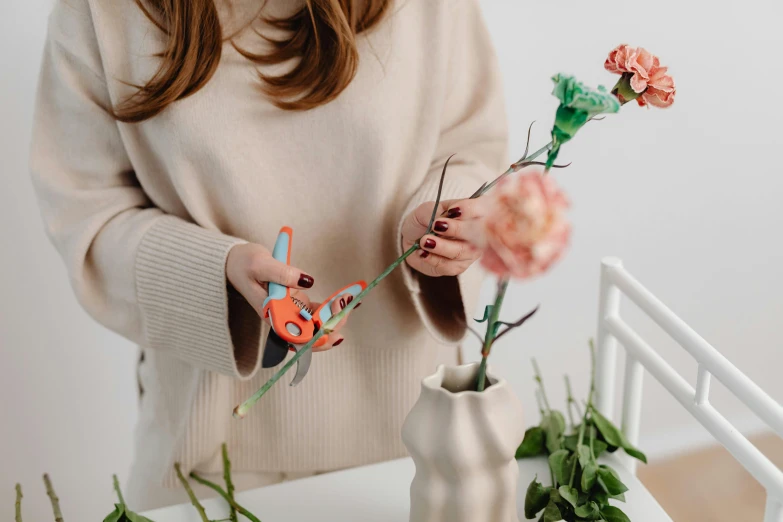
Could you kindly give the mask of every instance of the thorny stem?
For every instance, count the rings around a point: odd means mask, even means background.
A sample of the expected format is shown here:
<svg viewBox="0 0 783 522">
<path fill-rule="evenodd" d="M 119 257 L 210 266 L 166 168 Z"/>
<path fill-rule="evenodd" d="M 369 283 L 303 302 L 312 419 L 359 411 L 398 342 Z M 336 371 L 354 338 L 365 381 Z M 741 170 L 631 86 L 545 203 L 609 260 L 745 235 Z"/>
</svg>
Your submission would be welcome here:
<svg viewBox="0 0 783 522">
<path fill-rule="evenodd" d="M 223 443 L 221 447 L 224 472 L 224 480 L 226 484 L 226 488 L 227 494 L 230 500 L 229 502 L 230 506 L 230 515 L 229 520 L 232 522 L 237 522 L 236 508 L 234 506 L 234 494 L 235 488 L 231 476 L 231 463 L 229 459 L 227 447 L 226 443 Z"/>
<path fill-rule="evenodd" d="M 238 419 L 242 419 L 250 408 L 286 373 L 290 370 L 302 355 L 311 349 L 314 344 L 324 335 L 330 333 L 343 317 L 360 303 L 363 298 L 379 283 L 420 247 L 418 242 L 413 245 L 387 268 L 361 292 L 342 310 L 336 314 L 315 334 L 313 338 L 300 349 L 296 353 L 291 359 L 249 398 L 234 409 L 233 416 Z M 469 199 L 474 199 L 483 195 L 508 175 L 518 171 L 525 167 L 538 163 L 533 160 L 551 148 L 552 141 L 528 156 L 527 152 L 530 138 L 530 128 L 529 130 L 525 154 L 496 179 L 489 183 L 484 183 Z M 430 233 L 439 203 L 447 165 L 453 155 L 446 160 L 441 176 L 440 184 L 432 216 L 426 233 Z M 482 358 L 482 365 L 486 366 L 485 358 Z"/>
<path fill-rule="evenodd" d="M 16 493 L 15 512 L 15 522 L 22 522 L 21 508 L 21 504 L 23 496 L 22 493 L 21 484 L 17 483 L 15 486 Z"/>
<path fill-rule="evenodd" d="M 541 375 L 541 373 L 535 358 L 532 358 L 532 364 L 534 368 L 536 382 L 538 383 L 541 394 L 547 413 L 551 413 L 551 408 L 548 399 L 546 395 L 545 389 Z"/>
<path fill-rule="evenodd" d="M 47 494 L 50 498 L 54 515 L 55 517 L 55 522 L 63 522 L 63 517 L 60 509 L 59 502 L 59 498 L 57 497 L 48 474 L 44 474 L 43 478 L 45 485 Z"/>
<path fill-rule="evenodd" d="M 509 282 L 508 278 L 503 278 L 498 284 L 495 302 L 492 309 L 487 325 L 487 329 L 485 336 L 482 352 L 482 359 L 479 368 L 477 386 L 477 391 L 481 392 L 485 390 L 487 360 L 491 350 L 492 345 L 495 339 L 495 326 L 498 320 L 499 313 L 506 293 Z"/>
<path fill-rule="evenodd" d="M 198 500 L 189 483 L 182 473 L 179 462 L 174 464 L 177 475 L 188 495 L 192 504 L 199 514 L 202 522 L 210 522 L 205 512 L 204 508 Z"/>
<path fill-rule="evenodd" d="M 254 515 L 245 508 L 240 505 L 222 488 L 218 485 L 206 479 L 201 477 L 194 472 L 191 472 L 189 476 L 197 482 L 216 491 L 232 508 L 253 522 L 262 522 Z"/>
</svg>

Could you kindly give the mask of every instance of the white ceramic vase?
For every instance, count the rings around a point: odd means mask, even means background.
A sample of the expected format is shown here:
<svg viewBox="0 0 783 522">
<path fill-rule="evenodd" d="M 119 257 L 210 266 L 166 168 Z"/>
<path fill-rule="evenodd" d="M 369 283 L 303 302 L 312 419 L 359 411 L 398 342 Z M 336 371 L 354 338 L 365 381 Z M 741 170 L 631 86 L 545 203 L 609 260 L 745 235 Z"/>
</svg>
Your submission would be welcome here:
<svg viewBox="0 0 783 522">
<path fill-rule="evenodd" d="M 518 522 L 517 497 L 518 467 L 514 457 L 516 449 L 524 435 L 521 404 L 506 381 L 487 374 L 491 385 L 481 393 L 474 391 L 479 363 L 473 363 L 454 367 L 441 365 L 434 374 L 423 379 L 420 397 L 406 418 L 402 431 L 402 438 L 417 467 L 410 491 L 411 504 L 410 522 Z"/>
</svg>

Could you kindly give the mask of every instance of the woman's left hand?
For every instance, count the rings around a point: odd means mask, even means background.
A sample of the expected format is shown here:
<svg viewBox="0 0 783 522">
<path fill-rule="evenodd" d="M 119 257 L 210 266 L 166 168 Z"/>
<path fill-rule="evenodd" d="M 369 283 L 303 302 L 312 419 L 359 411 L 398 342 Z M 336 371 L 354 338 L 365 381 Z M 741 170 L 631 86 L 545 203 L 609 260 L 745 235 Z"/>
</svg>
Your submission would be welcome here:
<svg viewBox="0 0 783 522">
<path fill-rule="evenodd" d="M 407 250 L 420 238 L 421 249 L 405 259 L 409 266 L 423 274 L 434 277 L 459 275 L 469 268 L 471 264 L 480 258 L 481 250 L 475 245 L 479 244 L 482 236 L 484 211 L 481 198 L 454 200 L 440 202 L 431 234 L 425 235 L 432 213 L 434 202 L 423 203 L 407 216 L 402 227 L 402 250 Z"/>
</svg>

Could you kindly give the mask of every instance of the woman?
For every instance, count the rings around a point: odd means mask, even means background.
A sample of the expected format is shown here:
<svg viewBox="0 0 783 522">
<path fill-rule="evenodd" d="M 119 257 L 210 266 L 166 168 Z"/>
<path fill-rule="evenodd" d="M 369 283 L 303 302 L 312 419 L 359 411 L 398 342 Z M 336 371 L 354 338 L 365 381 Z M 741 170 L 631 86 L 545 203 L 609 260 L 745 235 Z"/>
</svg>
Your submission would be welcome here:
<svg viewBox="0 0 783 522">
<path fill-rule="evenodd" d="M 251 487 L 300 476 L 400 457 L 406 453 L 398 435 L 403 419 L 418 395 L 420 379 L 434 370 L 439 346 L 459 343 L 476 303 L 480 274 L 470 267 L 477 256 L 464 232 L 481 212 L 467 196 L 500 171 L 505 159 L 506 128 L 497 66 L 476 0 L 309 0 L 305 2 L 245 0 L 60 0 L 51 15 L 37 101 L 31 167 L 48 233 L 64 258 L 79 301 L 100 323 L 139 344 L 144 355 L 139 371 L 143 391 L 128 498 L 136 510 L 185 501 L 171 466 L 176 462 L 206 474 L 221 472 L 220 443 L 227 441 L 240 487 Z M 454 152 L 443 192 L 449 217 L 439 218 L 435 233 L 422 239 L 424 251 L 409 258 L 408 266 L 378 287 L 345 327 L 331 334 L 324 349 L 341 347 L 315 356 L 308 377 L 296 388 L 278 384 L 242 421 L 232 420 L 231 411 L 276 371 L 259 367 L 268 326 L 259 316 L 269 280 L 284 284 L 317 301 L 355 279 L 371 279 L 423 233 L 445 159 Z M 277 263 L 268 252 L 283 224 L 294 228 L 292 267 Z"/>
</svg>

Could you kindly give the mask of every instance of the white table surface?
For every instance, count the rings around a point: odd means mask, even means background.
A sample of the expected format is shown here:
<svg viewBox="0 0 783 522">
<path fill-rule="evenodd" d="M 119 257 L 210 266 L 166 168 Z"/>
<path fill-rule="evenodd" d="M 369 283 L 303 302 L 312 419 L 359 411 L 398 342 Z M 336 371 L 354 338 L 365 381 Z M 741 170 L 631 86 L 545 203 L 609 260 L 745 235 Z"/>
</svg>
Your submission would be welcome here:
<svg viewBox="0 0 783 522">
<path fill-rule="evenodd" d="M 236 495 L 237 502 L 265 522 L 354 522 L 407 522 L 409 509 L 409 489 L 415 470 L 412 460 L 407 458 L 302 479 L 242 492 Z M 636 477 L 627 472 L 613 455 L 602 460 L 616 469 L 629 490 L 626 494 L 627 503 L 615 503 L 628 515 L 632 522 L 673 522 Z M 518 511 L 520 520 L 525 521 L 523 509 L 526 489 L 533 477 L 538 475 L 546 485 L 549 475 L 546 459 L 540 458 L 519 460 L 520 474 L 518 489 Z M 199 516 L 191 504 L 185 504 L 147 512 L 143 514 L 156 522 L 200 522 Z M 219 519 L 228 517 L 227 505 L 222 498 L 202 501 L 210 519 Z"/>
</svg>

